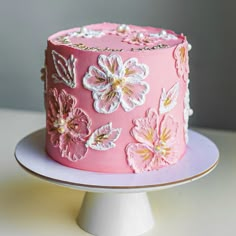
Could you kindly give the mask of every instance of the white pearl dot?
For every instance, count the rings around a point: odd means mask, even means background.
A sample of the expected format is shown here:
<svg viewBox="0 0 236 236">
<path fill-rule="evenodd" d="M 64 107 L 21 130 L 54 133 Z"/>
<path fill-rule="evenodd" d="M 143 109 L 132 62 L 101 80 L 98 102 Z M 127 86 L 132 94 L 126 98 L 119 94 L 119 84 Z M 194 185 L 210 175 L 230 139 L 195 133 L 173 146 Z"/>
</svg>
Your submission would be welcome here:
<svg viewBox="0 0 236 236">
<path fill-rule="evenodd" d="M 118 31 L 116 32 L 124 33 L 129 31 L 130 30 L 129 26 L 125 24 L 122 24 L 118 26 L 116 30 Z"/>
<path fill-rule="evenodd" d="M 65 124 L 65 120 L 63 118 L 59 118 L 58 121 L 58 125 L 60 125 L 60 126 Z"/>
<path fill-rule="evenodd" d="M 81 27 L 80 31 L 82 32 L 80 33 L 84 33 L 87 32 L 87 28 L 85 27 Z"/>
<path fill-rule="evenodd" d="M 117 28 L 118 33 L 119 32 L 122 32 L 123 30 L 122 24 L 121 26 L 120 24 Z"/>
<path fill-rule="evenodd" d="M 191 116 L 192 116 L 194 112 L 192 112 L 194 111 L 190 108 L 188 112 L 188 115 Z"/>
<path fill-rule="evenodd" d="M 143 39 L 144 38 L 144 34 L 142 33 L 137 33 L 136 38 L 139 39 Z"/>
<path fill-rule="evenodd" d="M 162 36 L 166 36 L 167 34 L 168 33 L 164 30 L 162 30 L 161 33 Z"/>
<path fill-rule="evenodd" d="M 124 28 L 123 28 L 125 32 L 127 32 L 131 29 L 130 28 L 128 25 L 124 25 Z"/>
<path fill-rule="evenodd" d="M 189 52 L 192 48 L 192 45 L 188 43 L 188 50 Z"/>
</svg>

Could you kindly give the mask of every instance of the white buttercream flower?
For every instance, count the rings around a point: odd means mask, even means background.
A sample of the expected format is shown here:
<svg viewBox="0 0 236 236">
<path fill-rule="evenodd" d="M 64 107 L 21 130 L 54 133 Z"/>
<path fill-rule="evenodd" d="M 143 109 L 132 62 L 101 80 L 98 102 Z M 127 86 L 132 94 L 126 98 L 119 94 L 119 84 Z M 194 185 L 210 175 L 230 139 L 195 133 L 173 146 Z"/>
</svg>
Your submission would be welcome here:
<svg viewBox="0 0 236 236">
<path fill-rule="evenodd" d="M 147 66 L 143 64 L 139 64 L 136 58 L 132 58 L 127 60 L 128 61 L 123 62 L 121 56 L 112 54 L 108 56 L 104 55 L 100 55 L 98 59 L 98 64 L 100 68 L 94 66 L 90 66 L 88 71 L 83 79 L 83 86 L 93 92 L 94 106 L 95 110 L 100 113 L 111 113 L 118 109 L 120 104 L 126 112 L 131 111 L 137 106 L 144 104 L 146 95 L 149 91 L 149 86 L 147 82 L 143 81 L 147 76 L 149 71 Z"/>
<path fill-rule="evenodd" d="M 79 31 L 70 33 L 70 37 L 77 37 L 90 38 L 94 38 L 94 37 L 98 38 L 103 36 L 106 34 L 103 31 L 99 30 L 95 30 L 89 29 L 85 27 L 81 27 Z"/>
</svg>

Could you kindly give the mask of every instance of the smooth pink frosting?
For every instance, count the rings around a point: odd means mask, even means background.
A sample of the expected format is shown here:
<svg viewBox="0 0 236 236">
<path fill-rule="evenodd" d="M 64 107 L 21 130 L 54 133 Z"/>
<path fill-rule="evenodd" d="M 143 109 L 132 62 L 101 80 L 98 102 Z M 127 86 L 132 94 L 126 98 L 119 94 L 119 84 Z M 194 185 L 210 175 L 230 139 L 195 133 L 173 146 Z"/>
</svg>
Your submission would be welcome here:
<svg viewBox="0 0 236 236">
<path fill-rule="evenodd" d="M 126 148 L 128 144 L 138 142 L 131 134 L 131 131 L 134 126 L 134 120 L 145 117 L 150 108 L 155 109 L 159 111 L 160 100 L 164 87 L 167 92 L 177 83 L 179 83 L 179 91 L 176 105 L 169 113 L 178 124 L 178 130 L 175 141 L 177 145 L 177 159 L 181 158 L 185 151 L 186 147 L 184 128 L 184 99 L 187 88 L 187 82 L 178 76 L 176 65 L 176 59 L 174 55 L 176 46 L 187 42 L 183 35 L 178 35 L 171 31 L 167 30 L 166 32 L 174 35 L 178 39 L 168 40 L 161 39 L 160 44 L 167 44 L 169 47 L 152 50 L 131 50 L 131 48 L 141 48 L 146 46 L 130 44 L 122 41 L 123 36 L 107 33 L 103 36 L 90 38 L 78 37 L 72 39 L 73 44 L 77 44 L 82 43 L 89 47 L 96 47 L 100 48 L 123 49 L 123 51 L 103 51 L 81 50 L 73 46 L 57 41 L 57 38 L 79 30 L 81 28 L 76 28 L 57 33 L 49 37 L 45 64 L 47 70 L 46 89 L 46 108 L 49 109 L 49 100 L 48 91 L 55 88 L 59 91 L 64 91 L 74 97 L 77 101 L 76 106 L 88 115 L 91 121 L 90 131 L 93 132 L 100 127 L 112 122 L 112 127 L 121 129 L 120 137 L 115 142 L 115 147 L 105 151 L 94 150 L 90 148 L 83 159 L 73 162 L 61 156 L 59 148 L 52 144 L 49 132 L 47 132 L 46 143 L 46 149 L 48 153 L 53 159 L 62 164 L 71 167 L 89 171 L 115 173 L 130 173 L 134 172 L 127 160 Z M 145 101 L 143 105 L 136 106 L 133 110 L 127 112 L 120 105 L 115 112 L 107 114 L 97 112 L 94 108 L 94 100 L 91 91 L 84 87 L 83 82 L 83 78 L 88 71 L 90 66 L 101 67 L 98 63 L 98 56 L 103 55 L 108 56 L 112 54 L 119 55 L 123 62 L 135 57 L 139 64 L 144 64 L 148 66 L 149 70 L 149 74 L 144 80 L 149 86 L 150 90 L 145 96 Z M 76 77 L 76 87 L 72 88 L 62 83 L 55 83 L 53 77 L 56 72 L 52 54 L 53 50 L 67 59 L 72 55 L 76 60 L 75 67 Z M 105 32 L 115 30 L 119 26 L 116 24 L 105 23 L 94 25 L 86 26 L 87 29 L 100 30 Z M 140 27 L 131 25 L 129 29 L 140 30 L 144 30 L 149 33 L 159 33 L 162 29 L 150 27 Z M 163 120 L 163 115 L 159 114 L 160 122 Z M 158 44 L 154 43 L 146 47 L 151 47 Z M 48 124 L 46 129 L 49 130 Z"/>
</svg>

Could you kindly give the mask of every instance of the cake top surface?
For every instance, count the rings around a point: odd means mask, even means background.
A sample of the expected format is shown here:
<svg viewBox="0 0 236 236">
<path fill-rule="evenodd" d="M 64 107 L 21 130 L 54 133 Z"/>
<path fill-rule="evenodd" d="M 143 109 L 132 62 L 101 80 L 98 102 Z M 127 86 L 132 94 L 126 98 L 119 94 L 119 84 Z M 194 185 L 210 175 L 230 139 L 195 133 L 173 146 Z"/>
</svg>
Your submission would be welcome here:
<svg viewBox="0 0 236 236">
<path fill-rule="evenodd" d="M 165 30 L 161 28 L 157 28 L 145 26 L 140 26 L 120 24 L 108 23 L 102 23 L 100 24 L 95 24 L 77 28 L 61 31 L 49 37 L 49 41 L 56 45 L 66 45 L 70 47 L 77 48 L 81 50 L 94 51 L 131 51 L 154 50 L 164 48 L 172 47 L 181 43 L 184 41 L 185 37 L 183 34 L 177 34 L 170 30 Z"/>
</svg>

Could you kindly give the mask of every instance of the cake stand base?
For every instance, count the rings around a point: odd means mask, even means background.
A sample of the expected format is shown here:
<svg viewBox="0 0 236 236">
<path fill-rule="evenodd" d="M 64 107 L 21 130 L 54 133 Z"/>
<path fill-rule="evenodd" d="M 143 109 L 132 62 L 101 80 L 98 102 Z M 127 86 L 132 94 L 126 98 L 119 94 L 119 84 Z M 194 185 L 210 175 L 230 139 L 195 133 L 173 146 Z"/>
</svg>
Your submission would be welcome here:
<svg viewBox="0 0 236 236">
<path fill-rule="evenodd" d="M 155 171 L 139 174 L 110 174 L 85 171 L 75 169 L 64 166 L 54 161 L 46 154 L 44 149 L 45 141 L 45 130 L 42 129 L 27 136 L 18 143 L 15 152 L 15 156 L 18 163 L 28 172 L 36 176 L 47 180 L 56 184 L 76 189 L 88 191 L 85 195 L 77 221 L 78 225 L 84 230 L 96 236 L 138 236 L 150 230 L 154 225 L 154 220 L 148 198 L 146 192 L 159 190 L 172 187 L 199 179 L 213 170 L 218 163 L 219 155 L 218 149 L 212 141 L 197 132 L 189 131 L 189 143 L 185 155 L 177 164 Z"/>
<path fill-rule="evenodd" d="M 109 236 L 133 236 L 140 235 L 146 232 L 151 229 L 154 225 L 154 220 L 148 198 L 146 193 L 96 193 L 86 192 L 83 202 L 77 221 L 78 225 L 84 230 L 94 235 Z"/>
</svg>

